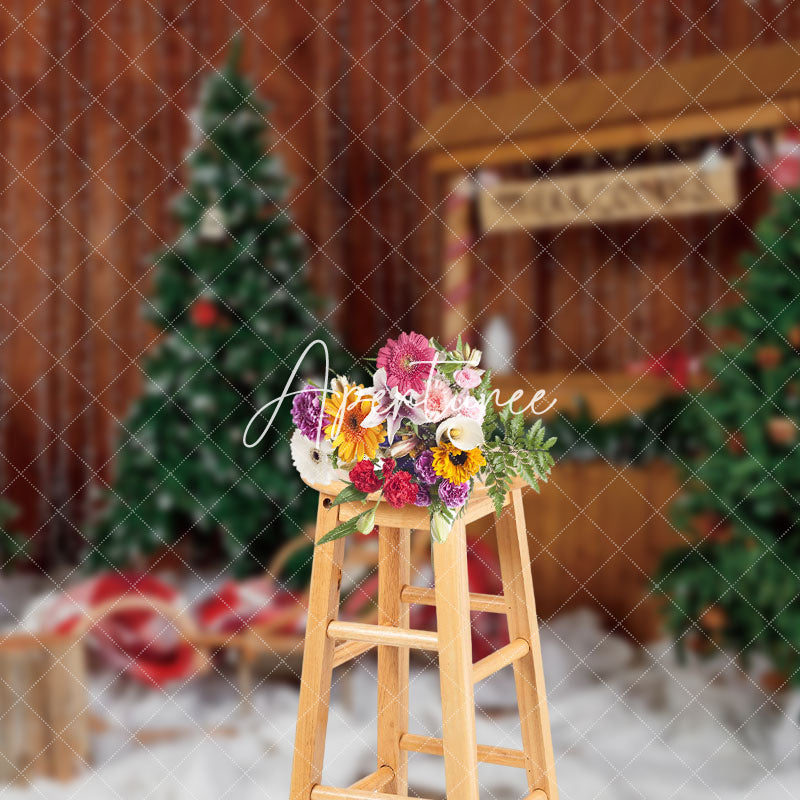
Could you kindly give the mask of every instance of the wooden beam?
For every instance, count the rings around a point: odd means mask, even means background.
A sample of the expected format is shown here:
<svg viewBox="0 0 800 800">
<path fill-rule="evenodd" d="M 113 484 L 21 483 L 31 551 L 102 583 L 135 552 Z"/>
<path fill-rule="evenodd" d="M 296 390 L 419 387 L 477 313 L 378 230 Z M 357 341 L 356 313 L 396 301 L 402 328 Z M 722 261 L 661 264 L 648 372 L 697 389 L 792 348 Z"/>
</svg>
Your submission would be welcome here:
<svg viewBox="0 0 800 800">
<path fill-rule="evenodd" d="M 308 613 L 295 738 L 294 756 L 289 796 L 290 800 L 308 800 L 313 787 L 321 782 L 329 706 L 335 643 L 326 635 L 330 623 L 338 616 L 345 539 L 341 538 L 315 547 L 308 599 Z M 338 508 L 329 506 L 324 495 L 320 495 L 315 536 L 316 542 L 338 524 Z"/>
<path fill-rule="evenodd" d="M 351 790 L 377 792 L 384 790 L 394 777 L 394 772 L 389 766 L 383 765 L 374 772 L 354 783 L 348 788 Z"/>
<path fill-rule="evenodd" d="M 517 661 L 527 655 L 530 651 L 530 647 L 527 641 L 521 638 L 516 638 L 511 642 L 473 664 L 473 682 L 476 683 L 492 675 L 501 669 Z"/>
<path fill-rule="evenodd" d="M 432 171 L 440 174 L 460 172 L 481 167 L 493 167 L 529 161 L 550 161 L 558 158 L 646 147 L 656 144 L 674 143 L 696 139 L 710 138 L 787 126 L 798 118 L 798 102 L 762 103 L 721 110 L 712 115 L 694 113 L 676 118 L 653 120 L 648 123 L 627 123 L 589 131 L 571 131 L 515 140 L 505 140 L 461 148 L 450 148 L 432 155 L 429 164 Z"/>
<path fill-rule="evenodd" d="M 327 634 L 330 639 L 354 641 L 370 643 L 374 645 L 390 645 L 400 647 L 411 647 L 419 649 L 434 651 L 438 649 L 438 637 L 436 632 L 410 629 L 402 629 L 386 626 L 337 620 L 330 623 L 327 630 Z"/>
<path fill-rule="evenodd" d="M 374 644 L 367 642 L 361 642 L 352 641 L 345 642 L 336 646 L 334 652 L 333 667 L 336 668 L 358 657 L 374 648 Z"/>
<path fill-rule="evenodd" d="M 513 490 L 512 495 L 512 506 L 497 519 L 496 526 L 498 549 L 504 592 L 509 604 L 508 624 L 510 637 L 523 639 L 530 644 L 529 653 L 513 663 L 523 746 L 527 756 L 527 773 L 529 789 L 532 793 L 543 786 L 550 800 L 558 800 L 554 757 L 533 586 L 525 518 L 520 490 Z"/>
<path fill-rule="evenodd" d="M 478 760 L 482 762 L 524 769 L 526 764 L 524 751 L 519 750 L 478 744 L 477 748 Z M 443 743 L 441 738 L 424 736 L 415 734 L 405 734 L 400 741 L 400 748 L 412 752 L 418 752 L 433 755 L 443 755 Z"/>
<path fill-rule="evenodd" d="M 389 792 L 404 795 L 408 795 L 408 755 L 399 749 L 399 739 L 408 729 L 409 647 L 378 646 L 377 671 L 378 694 L 377 711 L 377 765 L 388 766 L 393 774 L 391 781 L 384 788 Z M 380 531 L 378 569 L 378 626 L 404 631 L 409 629 L 409 607 L 401 601 L 401 588 L 410 581 L 410 529 L 384 528 Z"/>
<path fill-rule="evenodd" d="M 470 610 L 485 612 L 503 614 L 507 612 L 506 602 L 504 596 L 479 593 L 470 593 Z M 407 585 L 401 589 L 401 600 L 406 603 L 430 606 L 435 606 L 435 590 L 431 588 L 419 587 Z"/>
<path fill-rule="evenodd" d="M 400 509 L 393 508 L 386 503 L 381 503 L 376 511 L 375 525 L 392 528 L 423 529 L 429 528 L 430 522 L 429 509 L 413 506 L 406 506 Z M 369 506 L 359 502 L 352 502 L 339 505 L 339 522 L 345 522 L 364 512 Z"/>
<path fill-rule="evenodd" d="M 474 694 L 472 680 L 472 652 L 467 555 L 466 529 L 462 520 L 457 519 L 445 542 L 433 542 L 432 549 L 439 648 L 439 666 L 441 690 L 443 739 L 448 743 L 443 753 L 447 797 L 457 800 L 479 800 L 479 791 Z"/>
<path fill-rule="evenodd" d="M 343 789 L 329 786 L 319 785 L 315 785 L 311 792 L 311 796 L 312 800 L 408 800 L 407 796 L 347 788 Z M 423 800 L 419 798 L 416 800 Z"/>
<path fill-rule="evenodd" d="M 412 139 L 411 151 L 431 153 L 430 169 L 439 173 L 462 173 L 483 166 L 553 160 L 563 156 L 644 147 L 651 144 L 730 136 L 750 131 L 791 126 L 796 123 L 800 98 L 800 79 L 796 64 L 797 42 L 785 41 L 774 44 L 668 61 L 655 70 L 649 67 L 569 80 L 544 86 L 486 95 L 468 104 L 458 101 L 437 107 Z"/>
</svg>

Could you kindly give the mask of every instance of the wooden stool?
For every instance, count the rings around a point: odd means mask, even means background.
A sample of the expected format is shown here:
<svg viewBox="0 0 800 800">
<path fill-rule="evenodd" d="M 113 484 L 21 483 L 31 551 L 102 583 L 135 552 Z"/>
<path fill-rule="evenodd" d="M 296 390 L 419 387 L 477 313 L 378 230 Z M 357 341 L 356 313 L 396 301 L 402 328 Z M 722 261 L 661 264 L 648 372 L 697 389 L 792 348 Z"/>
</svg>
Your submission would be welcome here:
<svg viewBox="0 0 800 800">
<path fill-rule="evenodd" d="M 558 800 L 556 780 L 520 483 L 515 483 L 495 524 L 504 592 L 502 597 L 468 592 L 466 524 L 495 512 L 483 486 L 476 486 L 465 514 L 456 523 L 446 543 L 432 543 L 435 589 L 410 586 L 410 530 L 429 527 L 428 509 L 409 507 L 397 510 L 382 501 L 375 517 L 379 527 L 379 617 L 377 625 L 338 621 L 339 589 L 345 544 L 344 537 L 317 547 L 313 559 L 290 800 L 387 800 L 408 795 L 407 751 L 444 755 L 447 800 L 479 800 L 477 765 L 480 761 L 525 768 L 530 792 L 526 800 Z M 321 785 L 326 729 L 333 669 L 376 646 L 378 650 L 378 698 L 377 771 L 344 789 Z M 521 725 L 523 751 L 477 744 L 473 684 L 513 663 Z M 408 732 L 409 651 L 411 647 L 438 652 L 444 733 L 440 739 Z M 470 610 L 507 614 L 510 643 L 474 664 L 472 660 Z M 365 509 L 361 503 L 331 504 L 342 485 L 321 488 L 316 530 L 316 539 Z M 408 629 L 410 603 L 436 605 L 437 632 Z"/>
</svg>

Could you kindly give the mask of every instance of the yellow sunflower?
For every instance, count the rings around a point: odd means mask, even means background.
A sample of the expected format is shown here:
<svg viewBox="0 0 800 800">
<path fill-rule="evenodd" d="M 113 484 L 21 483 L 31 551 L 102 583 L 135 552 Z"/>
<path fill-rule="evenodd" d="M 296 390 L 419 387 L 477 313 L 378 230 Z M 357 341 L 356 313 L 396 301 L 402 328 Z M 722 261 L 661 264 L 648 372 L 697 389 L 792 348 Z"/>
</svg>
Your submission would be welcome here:
<svg viewBox="0 0 800 800">
<path fill-rule="evenodd" d="M 330 439 L 334 448 L 338 448 L 337 454 L 340 462 L 347 463 L 360 460 L 365 457 L 374 458 L 378 447 L 385 437 L 384 425 L 368 428 L 361 427 L 361 423 L 369 413 L 372 407 L 372 396 L 359 395 L 359 390 L 363 390 L 363 386 L 344 386 L 343 391 L 332 394 L 326 399 L 325 413 L 331 420 L 325 428 L 326 437 Z"/>
<path fill-rule="evenodd" d="M 479 471 L 487 463 L 478 447 L 464 451 L 447 442 L 441 445 L 432 448 L 433 456 L 432 466 L 435 473 L 439 476 L 448 480 L 453 483 L 464 483 Z"/>
</svg>

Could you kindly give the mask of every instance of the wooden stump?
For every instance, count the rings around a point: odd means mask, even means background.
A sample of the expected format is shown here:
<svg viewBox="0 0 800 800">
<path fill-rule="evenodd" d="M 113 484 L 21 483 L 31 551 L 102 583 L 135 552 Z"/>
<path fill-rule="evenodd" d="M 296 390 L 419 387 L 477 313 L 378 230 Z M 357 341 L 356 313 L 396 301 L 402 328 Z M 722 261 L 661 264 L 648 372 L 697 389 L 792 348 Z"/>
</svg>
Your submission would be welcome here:
<svg viewBox="0 0 800 800">
<path fill-rule="evenodd" d="M 78 638 L 73 636 L 41 637 L 30 635 L 14 635 L 0 642 L 0 783 L 30 779 L 39 775 L 64 780 L 74 777 L 87 762 L 89 746 L 88 697 L 84 648 Z"/>
</svg>

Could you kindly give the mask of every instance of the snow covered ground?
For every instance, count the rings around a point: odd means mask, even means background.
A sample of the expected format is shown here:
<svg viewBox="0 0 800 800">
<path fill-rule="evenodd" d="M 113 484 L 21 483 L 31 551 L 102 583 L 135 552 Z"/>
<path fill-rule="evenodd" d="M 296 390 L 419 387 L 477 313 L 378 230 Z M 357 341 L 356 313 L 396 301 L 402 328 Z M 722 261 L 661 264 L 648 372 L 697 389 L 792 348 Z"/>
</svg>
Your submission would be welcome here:
<svg viewBox="0 0 800 800">
<path fill-rule="evenodd" d="M 667 644 L 642 652 L 620 637 L 604 632 L 591 612 L 574 612 L 560 618 L 542 631 L 558 777 L 562 800 L 706 800 L 795 800 L 800 797 L 800 692 L 789 693 L 775 706 L 751 679 L 723 660 L 679 665 Z M 252 708 L 242 708 L 234 686 L 218 674 L 169 695 L 120 682 L 109 685 L 95 680 L 95 712 L 109 721 L 109 732 L 95 736 L 94 769 L 69 785 L 42 781 L 26 787 L 0 787 L 0 800 L 208 800 L 287 799 L 297 701 L 296 686 L 290 681 L 273 679 L 257 688 Z M 375 769 L 375 662 L 364 656 L 357 665 L 339 670 L 330 714 L 325 782 L 343 787 Z M 505 670 L 478 687 L 477 698 L 482 708 L 477 724 L 479 742 L 519 747 L 519 733 L 511 671 Z M 435 668 L 416 663 L 411 682 L 411 731 L 436 735 L 440 724 L 438 673 Z M 482 798 L 512 800 L 526 794 L 522 771 L 504 767 L 481 765 Z M 424 798 L 444 797 L 443 769 L 440 758 L 413 754 L 410 763 L 411 789 Z M 166 740 L 140 744 L 130 734 L 141 727 L 165 732 Z M 170 740 L 169 731 L 182 727 L 195 732 Z"/>
</svg>

